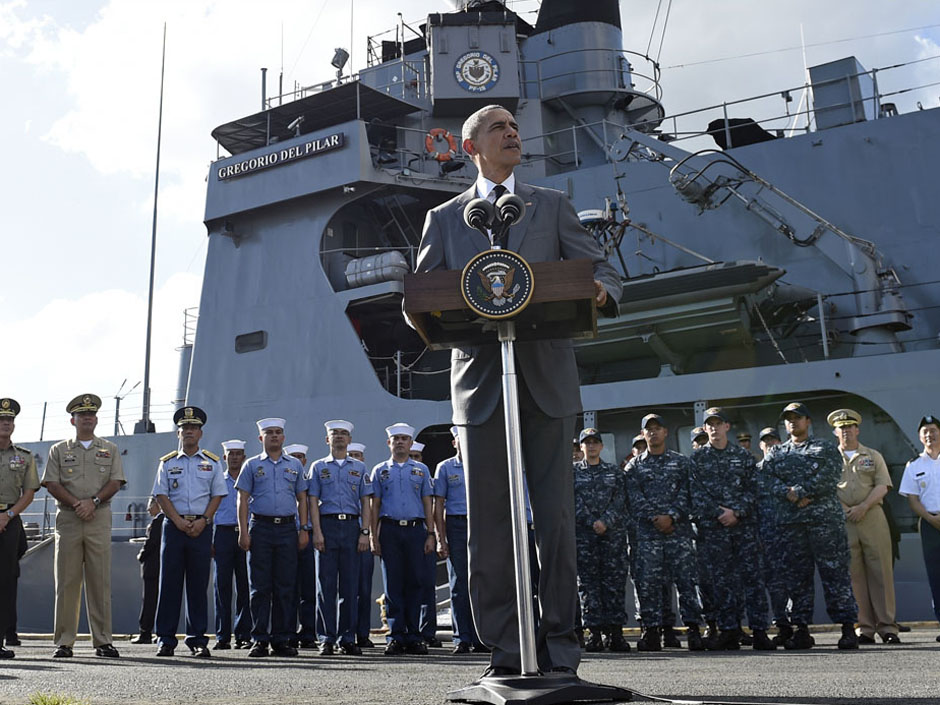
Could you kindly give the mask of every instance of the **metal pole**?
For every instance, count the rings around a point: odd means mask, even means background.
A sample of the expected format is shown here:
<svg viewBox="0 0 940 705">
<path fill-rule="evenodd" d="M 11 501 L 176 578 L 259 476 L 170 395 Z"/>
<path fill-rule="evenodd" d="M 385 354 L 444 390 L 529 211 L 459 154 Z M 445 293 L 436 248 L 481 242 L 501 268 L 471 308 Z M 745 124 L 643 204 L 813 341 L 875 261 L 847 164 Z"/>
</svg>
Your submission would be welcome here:
<svg viewBox="0 0 940 705">
<path fill-rule="evenodd" d="M 119 436 L 120 422 L 119 423 L 120 416 L 120 405 L 121 399 L 118 395 L 115 398 L 115 409 L 114 432 L 114 436 Z"/>
<path fill-rule="evenodd" d="M 40 434 L 39 440 L 41 441 L 43 440 L 44 428 L 46 417 L 47 406 L 47 402 L 44 402 Z"/>
<path fill-rule="evenodd" d="M 538 675 L 535 639 L 535 624 L 533 612 L 530 564 L 523 478 L 523 462 L 521 454 L 521 434 L 518 393 L 514 355 L 515 326 L 513 321 L 500 321 L 497 325 L 501 348 L 503 373 L 502 378 L 510 496 L 510 508 L 512 516 L 517 607 L 522 675 Z"/>
<path fill-rule="evenodd" d="M 261 88 L 261 109 L 263 112 L 266 108 L 266 76 L 267 68 L 262 67 L 261 70 L 262 77 Z"/>
<path fill-rule="evenodd" d="M 164 24 L 158 125 L 155 176 L 154 199 L 149 284 L 145 355 L 145 364 L 143 390 L 143 407 L 141 420 L 135 428 L 135 432 L 144 433 L 152 432 L 152 424 L 150 420 L 150 361 L 152 330 L 152 320 L 157 224 L 157 207 L 159 184 L 160 160 L 160 154 L 162 134 L 162 118 L 164 87 L 165 62 L 166 24 Z"/>
<path fill-rule="evenodd" d="M 829 354 L 828 339 L 826 325 L 823 298 L 821 293 L 817 293 L 817 303 L 819 314 L 819 319 L 821 334 L 824 358 L 828 360 Z"/>
</svg>

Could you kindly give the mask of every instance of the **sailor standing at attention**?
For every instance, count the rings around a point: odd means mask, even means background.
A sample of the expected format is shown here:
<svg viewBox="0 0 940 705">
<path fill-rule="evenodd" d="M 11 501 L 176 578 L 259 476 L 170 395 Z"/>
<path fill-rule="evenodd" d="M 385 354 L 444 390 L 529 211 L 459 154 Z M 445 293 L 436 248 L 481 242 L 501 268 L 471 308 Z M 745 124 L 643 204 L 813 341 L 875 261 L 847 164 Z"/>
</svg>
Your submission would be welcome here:
<svg viewBox="0 0 940 705">
<path fill-rule="evenodd" d="M 290 645 L 302 649 L 318 649 L 317 634 L 317 589 L 316 554 L 312 539 L 312 526 L 310 522 L 308 505 L 308 522 L 299 528 L 308 534 L 308 541 L 306 547 L 298 552 L 295 603 L 299 629 L 290 641 Z M 282 452 L 299 460 L 306 472 L 308 467 L 307 454 L 309 447 L 303 444 L 289 444 L 284 447 Z"/>
<path fill-rule="evenodd" d="M 419 619 L 423 592 L 422 577 L 425 572 L 425 555 L 436 550 L 436 533 L 434 529 L 432 491 L 429 473 L 425 466 L 408 458 L 416 429 L 404 423 L 396 423 L 386 428 L 391 457 L 373 468 L 371 480 L 374 492 L 373 507 L 372 550 L 382 561 L 389 632 L 385 655 L 427 654 L 427 647 L 419 632 Z"/>
<path fill-rule="evenodd" d="M 342 420 L 333 420 L 325 423 L 330 454 L 314 462 L 308 474 L 308 493 L 314 546 L 316 550 L 317 607 L 321 656 L 332 655 L 337 647 L 346 655 L 361 655 L 361 649 L 356 643 L 357 598 L 360 561 L 359 552 L 370 552 L 370 528 L 360 528 L 360 516 L 364 527 L 371 527 L 370 500 L 373 490 L 368 470 L 362 462 L 347 456 L 347 447 L 354 427 L 352 423 Z"/>
<path fill-rule="evenodd" d="M 371 648 L 375 645 L 370 638 L 371 619 L 373 603 L 372 598 L 372 586 L 374 571 L 375 557 L 370 550 L 358 554 L 360 559 L 357 599 L 357 614 L 356 629 L 357 633 L 356 644 L 361 648 Z M 347 453 L 349 457 L 365 463 L 365 454 L 366 446 L 362 443 L 352 442 L 347 447 Z M 360 521 L 360 529 L 370 529 L 370 524 Z M 372 501 L 370 497 L 368 501 L 371 509 Z"/>
<path fill-rule="evenodd" d="M 14 652 L 4 647 L 3 640 L 15 622 L 16 588 L 18 553 L 23 530 L 20 514 L 31 504 L 35 491 L 40 487 L 35 458 L 29 450 L 13 445 L 11 438 L 15 425 L 14 420 L 21 407 L 14 399 L 4 398 L 0 400 L 0 659 L 14 658 Z"/>
<path fill-rule="evenodd" d="M 238 546 L 237 492 L 235 485 L 245 459 L 245 440 L 232 439 L 222 442 L 226 467 L 225 480 L 228 493 L 222 500 L 214 518 L 213 552 L 215 563 L 214 595 L 215 601 L 216 643 L 212 649 L 228 649 L 231 645 L 231 638 L 234 631 L 236 650 L 250 646 L 251 622 L 246 552 Z M 234 582 L 235 611 L 234 630 L 232 618 L 233 576 Z"/>
<path fill-rule="evenodd" d="M 160 587 L 156 619 L 156 630 L 159 645 L 157 657 L 173 656 L 177 641 L 176 633 L 182 602 L 184 581 L 186 590 L 186 644 L 193 656 L 200 658 L 211 657 L 207 647 L 208 607 L 207 593 L 211 564 L 212 542 L 211 520 L 227 491 L 219 456 L 198 447 L 208 415 L 195 405 L 177 409 L 173 418 L 180 442 L 180 448 L 163 456 L 160 460 L 152 492 L 166 517 L 161 547 Z"/>
<path fill-rule="evenodd" d="M 239 546 L 250 552 L 248 556 L 253 645 L 249 657 L 264 657 L 269 655 L 268 646 L 278 656 L 297 656 L 297 649 L 289 644 L 294 635 L 295 592 L 298 555 L 310 541 L 307 531 L 297 531 L 298 512 L 301 526 L 308 524 L 306 485 L 303 468 L 299 460 L 283 452 L 285 419 L 281 418 L 264 418 L 257 422 L 263 449 L 262 453 L 247 460 L 236 483 L 238 491 Z"/>
<path fill-rule="evenodd" d="M 120 452 L 116 445 L 94 435 L 101 398 L 92 394 L 82 394 L 70 401 L 66 408 L 76 432 L 76 439 L 62 441 L 52 446 L 41 484 L 57 501 L 55 532 L 55 582 L 56 588 L 54 634 L 55 658 L 71 658 L 79 622 L 81 593 L 84 581 L 86 608 L 96 656 L 115 658 L 120 655 L 112 643 L 111 584 L 111 498 L 125 482 Z"/>
</svg>

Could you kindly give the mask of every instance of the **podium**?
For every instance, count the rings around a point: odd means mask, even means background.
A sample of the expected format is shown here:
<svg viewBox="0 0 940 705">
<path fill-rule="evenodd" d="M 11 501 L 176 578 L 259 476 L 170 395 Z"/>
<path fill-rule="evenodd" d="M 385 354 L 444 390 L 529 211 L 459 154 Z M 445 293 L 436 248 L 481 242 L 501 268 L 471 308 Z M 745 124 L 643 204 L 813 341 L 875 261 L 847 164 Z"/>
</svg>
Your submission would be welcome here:
<svg viewBox="0 0 940 705">
<path fill-rule="evenodd" d="M 496 249 L 477 254 L 462 271 L 446 270 L 406 275 L 404 282 L 404 311 L 427 346 L 434 350 L 499 343 L 501 348 L 502 382 L 515 565 L 516 599 L 522 674 L 511 676 L 489 676 L 447 694 L 448 701 L 491 703 L 495 705 L 552 705 L 556 703 L 627 701 L 633 696 L 628 690 L 586 682 L 571 674 L 540 674 L 537 663 L 524 492 L 518 393 L 513 342 L 546 339 L 596 337 L 597 331 L 593 267 L 589 259 L 528 263 L 512 251 Z"/>
</svg>

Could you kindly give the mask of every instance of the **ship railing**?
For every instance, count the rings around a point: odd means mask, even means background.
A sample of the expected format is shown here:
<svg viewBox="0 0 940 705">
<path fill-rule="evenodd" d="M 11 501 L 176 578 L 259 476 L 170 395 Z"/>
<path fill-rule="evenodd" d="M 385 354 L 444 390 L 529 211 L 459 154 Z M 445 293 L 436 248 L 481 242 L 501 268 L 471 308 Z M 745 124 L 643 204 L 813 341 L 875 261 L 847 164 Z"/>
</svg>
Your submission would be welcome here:
<svg viewBox="0 0 940 705">
<path fill-rule="evenodd" d="M 126 540 L 143 536 L 150 521 L 147 505 L 151 496 L 126 496 L 121 492 L 111 499 L 112 521 L 112 540 Z M 41 540 L 53 535 L 55 530 L 56 500 L 50 495 L 44 493 L 40 496 L 36 497 L 20 515 L 28 541 Z"/>
<path fill-rule="evenodd" d="M 545 100 L 560 95 L 585 91 L 597 91 L 617 89 L 646 95 L 661 103 L 662 89 L 660 82 L 660 68 L 657 62 L 646 55 L 631 51 L 605 48 L 573 49 L 536 60 L 523 60 L 519 62 L 519 77 L 523 98 Z M 609 66 L 605 68 L 594 67 L 547 73 L 544 64 L 557 61 L 570 65 L 569 59 L 580 58 L 584 55 L 609 55 Z M 643 71 L 636 70 L 633 60 L 645 64 Z M 636 79 L 643 79 L 638 87 Z"/>
</svg>

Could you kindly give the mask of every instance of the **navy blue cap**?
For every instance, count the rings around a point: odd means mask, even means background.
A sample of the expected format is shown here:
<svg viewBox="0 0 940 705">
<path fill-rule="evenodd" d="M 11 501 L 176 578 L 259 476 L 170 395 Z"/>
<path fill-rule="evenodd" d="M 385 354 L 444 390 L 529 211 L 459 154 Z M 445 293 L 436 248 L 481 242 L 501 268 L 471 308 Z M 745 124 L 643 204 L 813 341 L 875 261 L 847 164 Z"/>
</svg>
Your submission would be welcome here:
<svg viewBox="0 0 940 705">
<path fill-rule="evenodd" d="M 918 427 L 918 431 L 926 425 L 936 425 L 940 429 L 940 419 L 937 417 L 929 414 L 921 418 Z"/>
<path fill-rule="evenodd" d="M 645 429 L 649 422 L 653 421 L 657 422 L 664 427 L 667 427 L 664 420 L 659 414 L 651 413 L 644 416 L 641 421 L 641 429 Z"/>
<path fill-rule="evenodd" d="M 583 442 L 589 438 L 596 438 L 597 440 L 602 442 L 601 434 L 597 429 L 593 428 L 585 428 L 580 432 L 578 440 L 579 444 Z"/>
<path fill-rule="evenodd" d="M 773 427 L 764 427 L 760 432 L 759 436 L 759 440 L 762 440 L 766 437 L 771 436 L 779 441 L 780 437 L 778 431 Z"/>
<path fill-rule="evenodd" d="M 802 403 L 794 402 L 787 405 L 779 416 L 783 417 L 788 413 L 794 413 L 800 416 L 807 417 L 812 417 L 807 407 Z"/>
<path fill-rule="evenodd" d="M 716 417 L 720 419 L 725 422 L 730 423 L 729 419 L 721 407 L 710 407 L 704 412 L 703 423 L 708 421 L 709 418 Z"/>
<path fill-rule="evenodd" d="M 708 437 L 707 433 L 703 427 L 694 427 L 690 432 L 690 438 L 691 442 L 695 442 L 699 438 L 703 436 Z"/>
<path fill-rule="evenodd" d="M 193 406 L 187 406 L 179 409 L 174 413 L 173 420 L 174 424 L 179 427 L 186 425 L 196 425 L 201 426 L 205 424 L 207 420 L 207 413 L 200 408 Z"/>
</svg>

